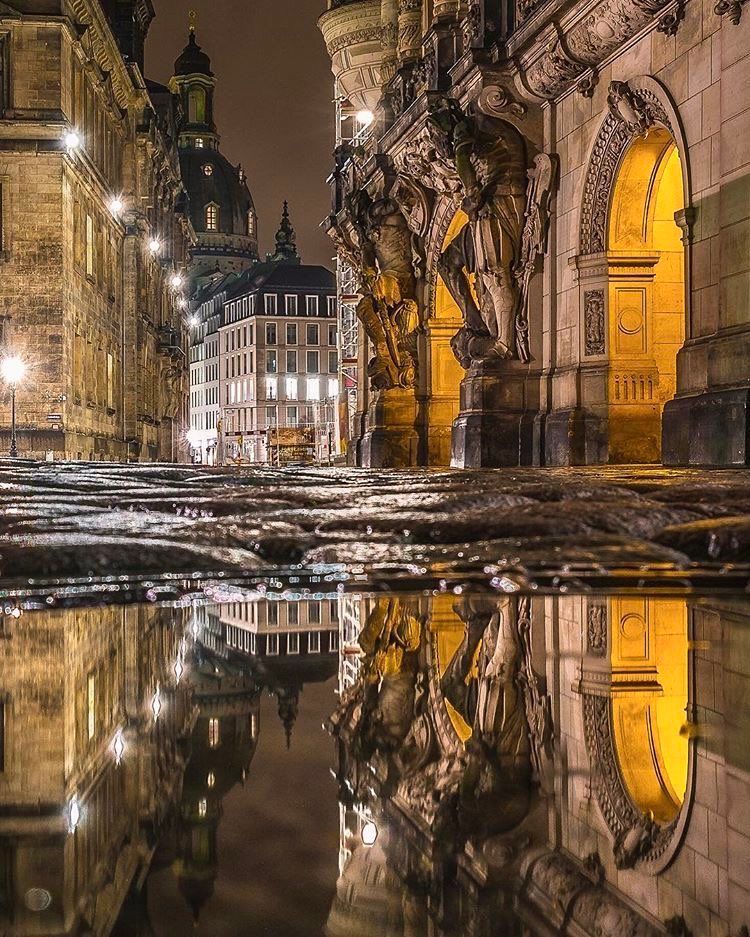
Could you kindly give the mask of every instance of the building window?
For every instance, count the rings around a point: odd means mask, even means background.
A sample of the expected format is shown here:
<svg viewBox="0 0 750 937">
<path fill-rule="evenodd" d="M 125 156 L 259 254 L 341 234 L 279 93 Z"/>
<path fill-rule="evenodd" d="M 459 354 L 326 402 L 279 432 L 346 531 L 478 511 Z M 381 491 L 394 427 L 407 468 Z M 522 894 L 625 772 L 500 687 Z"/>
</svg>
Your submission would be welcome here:
<svg viewBox="0 0 750 937">
<path fill-rule="evenodd" d="M 286 371 L 293 374 L 297 373 L 298 367 L 297 361 L 298 361 L 297 355 L 297 351 L 287 351 L 286 356 Z"/>
<path fill-rule="evenodd" d="M 308 604 L 308 620 L 309 624 L 314 624 L 316 625 L 321 623 L 321 605 L 319 601 L 310 601 Z"/>
<path fill-rule="evenodd" d="M 329 634 L 329 651 L 331 652 L 338 651 L 339 647 L 339 635 L 337 631 L 330 631 Z"/>
<path fill-rule="evenodd" d="M 297 301 L 298 299 L 296 295 L 285 295 L 285 310 L 287 315 L 297 315 Z"/>
<path fill-rule="evenodd" d="M 217 748 L 220 743 L 220 723 L 218 718 L 210 718 L 208 724 L 208 743 L 210 748 Z"/>
<path fill-rule="evenodd" d="M 296 323 L 288 323 L 286 326 L 286 343 L 289 345 L 296 345 L 298 340 L 297 338 L 298 334 L 297 325 Z M 296 297 L 293 298 L 296 300 Z"/>
<path fill-rule="evenodd" d="M 277 345 L 277 327 L 275 323 L 267 323 L 265 333 L 266 345 Z M 267 300 L 270 297 L 266 297 Z M 275 297 L 273 297 L 274 301 Z"/>
<path fill-rule="evenodd" d="M 247 228 L 248 236 L 254 237 L 256 232 L 256 225 L 255 216 L 253 212 L 249 210 L 247 217 Z"/>
<path fill-rule="evenodd" d="M 311 632 L 308 636 L 308 649 L 309 653 L 320 653 L 320 632 Z"/>
<path fill-rule="evenodd" d="M 277 634 L 267 635 L 267 655 L 278 655 L 279 651 L 279 643 Z"/>
<path fill-rule="evenodd" d="M 204 148 L 204 139 L 200 137 L 199 137 L 195 139 L 195 147 L 198 148 Z"/>
<path fill-rule="evenodd" d="M 277 373 L 277 350 L 266 350 L 266 373 L 273 374 Z"/>
<path fill-rule="evenodd" d="M 202 88 L 195 88 L 189 92 L 188 103 L 188 118 L 190 123 L 205 123 L 206 99 L 206 91 Z"/>
<path fill-rule="evenodd" d="M 337 312 L 337 298 L 334 296 L 327 297 L 327 302 L 328 314 L 331 316 L 336 316 Z"/>
<path fill-rule="evenodd" d="M 295 602 L 290 602 L 287 607 L 287 620 L 289 625 L 298 625 L 299 621 L 299 605 Z"/>
<path fill-rule="evenodd" d="M 338 371 L 338 355 L 336 351 L 330 351 L 328 354 L 328 372 L 335 375 Z"/>
<path fill-rule="evenodd" d="M 279 621 L 278 610 L 278 603 L 272 601 L 267 604 L 268 620 L 268 626 L 278 626 Z"/>
<path fill-rule="evenodd" d="M 278 395 L 277 381 L 277 377 L 266 377 L 266 398 L 269 400 L 276 400 Z"/>
<path fill-rule="evenodd" d="M 319 363 L 319 352 L 315 351 L 307 351 L 306 356 L 306 369 L 308 374 L 316 374 L 320 372 Z"/>
<path fill-rule="evenodd" d="M 339 605 L 337 598 L 329 601 L 329 609 L 330 621 L 334 623 L 338 622 L 338 603 Z"/>
<path fill-rule="evenodd" d="M 277 421 L 276 406 L 267 406 L 266 409 L 266 422 L 268 427 L 275 427 Z"/>
<path fill-rule="evenodd" d="M 93 277 L 94 271 L 94 226 L 92 216 L 86 214 L 86 232 L 85 257 L 86 273 L 87 277 Z"/>
<path fill-rule="evenodd" d="M 299 654 L 299 633 L 289 633 L 287 640 L 287 650 L 288 654 Z"/>
<path fill-rule="evenodd" d="M 209 177 L 213 174 L 213 166 L 209 163 L 203 165 L 202 170 L 204 174 Z"/>
<path fill-rule="evenodd" d="M 320 399 L 320 382 L 318 378 L 310 378 L 307 382 L 307 400 L 312 401 L 316 401 Z"/>
<path fill-rule="evenodd" d="M 338 329 L 336 325 L 329 325 L 328 330 L 328 344 L 335 347 L 338 343 Z"/>
<path fill-rule="evenodd" d="M 92 671 L 87 678 L 87 737 L 89 741 L 94 738 L 96 727 L 96 682 L 94 673 Z"/>
<path fill-rule="evenodd" d="M 318 296 L 306 296 L 306 311 L 308 315 L 318 315 Z"/>
<path fill-rule="evenodd" d="M 330 398 L 334 398 L 338 396 L 338 378 L 329 378 L 327 384 L 327 396 Z"/>
<path fill-rule="evenodd" d="M 264 296 L 265 308 L 265 313 L 268 315 L 275 315 L 277 311 L 277 296 L 274 294 L 268 294 Z M 276 344 L 276 339 L 274 337 L 273 344 Z"/>
<path fill-rule="evenodd" d="M 319 327 L 317 323 L 315 324 L 308 324 L 306 330 L 306 339 L 308 345 L 319 345 Z"/>
<path fill-rule="evenodd" d="M 209 203 L 205 209 L 205 225 L 207 231 L 218 231 L 219 227 L 219 207 L 214 203 Z"/>
<path fill-rule="evenodd" d="M 296 427 L 298 424 L 298 408 L 295 406 L 287 407 L 287 425 L 291 427 Z"/>
<path fill-rule="evenodd" d="M 290 400 L 298 400 L 298 379 L 295 377 L 287 377 L 285 383 L 286 398 Z"/>
</svg>

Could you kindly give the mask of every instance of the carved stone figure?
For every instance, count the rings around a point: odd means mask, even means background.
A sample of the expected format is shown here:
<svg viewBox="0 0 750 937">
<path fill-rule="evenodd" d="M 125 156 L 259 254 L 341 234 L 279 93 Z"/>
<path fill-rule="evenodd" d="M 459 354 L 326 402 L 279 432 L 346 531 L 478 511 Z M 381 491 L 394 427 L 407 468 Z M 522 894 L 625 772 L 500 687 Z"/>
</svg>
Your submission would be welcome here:
<svg viewBox="0 0 750 937">
<path fill-rule="evenodd" d="M 420 324 L 415 271 L 419 266 L 413 235 L 397 202 L 387 195 L 373 200 L 365 189 L 350 194 L 346 200 L 347 212 L 356 236 L 352 239 L 344 228 L 334 232 L 343 251 L 358 272 L 363 296 L 358 305 L 357 314 L 374 348 L 374 355 L 367 368 L 373 389 L 412 388 L 416 380 L 416 335 Z"/>
<path fill-rule="evenodd" d="M 460 183 L 461 206 L 470 220 L 440 256 L 438 270 L 448 290 L 463 313 L 464 325 L 451 342 L 454 353 L 463 367 L 468 368 L 475 362 L 517 357 L 527 361 L 529 356 L 523 333 L 517 332 L 516 321 L 522 299 L 515 273 L 520 257 L 526 188 L 526 153 L 522 137 L 510 124 L 479 112 L 465 113 L 453 99 L 443 98 L 431 106 L 428 128 L 435 150 L 452 168 Z"/>
</svg>

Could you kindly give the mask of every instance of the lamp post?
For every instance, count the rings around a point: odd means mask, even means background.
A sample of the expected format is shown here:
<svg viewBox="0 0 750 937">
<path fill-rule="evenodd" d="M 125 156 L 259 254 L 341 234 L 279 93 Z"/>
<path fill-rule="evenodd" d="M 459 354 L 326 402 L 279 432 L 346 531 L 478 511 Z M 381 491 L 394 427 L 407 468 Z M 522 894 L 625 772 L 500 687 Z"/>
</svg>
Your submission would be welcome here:
<svg viewBox="0 0 750 937">
<path fill-rule="evenodd" d="M 11 393 L 11 438 L 9 455 L 12 459 L 18 457 L 16 428 L 16 389 L 17 385 L 24 375 L 26 368 L 22 360 L 17 356 L 11 356 L 3 359 L 0 365 L 0 371 L 4 380 L 10 385 Z"/>
</svg>

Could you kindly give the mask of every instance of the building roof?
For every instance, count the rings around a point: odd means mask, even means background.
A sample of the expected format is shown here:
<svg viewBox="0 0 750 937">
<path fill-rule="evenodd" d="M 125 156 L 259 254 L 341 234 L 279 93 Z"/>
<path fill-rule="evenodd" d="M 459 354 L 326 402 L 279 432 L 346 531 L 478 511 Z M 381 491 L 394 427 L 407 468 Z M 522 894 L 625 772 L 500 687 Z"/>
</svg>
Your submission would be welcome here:
<svg viewBox="0 0 750 937">
<path fill-rule="evenodd" d="M 180 148 L 180 162 L 184 184 L 190 196 L 190 218 L 197 233 L 217 233 L 244 236 L 248 236 L 248 212 L 255 211 L 253 200 L 241 168 L 234 165 L 215 148 L 190 146 Z M 211 202 L 219 207 L 218 232 L 207 232 L 205 208 Z"/>
<path fill-rule="evenodd" d="M 259 291 L 309 290 L 322 291 L 334 293 L 336 288 L 335 275 L 328 269 L 320 265 L 311 265 L 292 263 L 279 263 L 268 262 L 257 264 L 237 278 L 227 289 L 227 300 Z"/>
<path fill-rule="evenodd" d="M 190 30 L 188 43 L 176 60 L 174 67 L 174 74 L 178 76 L 182 75 L 201 74 L 208 76 L 212 76 L 210 57 L 207 55 L 197 43 L 194 30 Z"/>
</svg>

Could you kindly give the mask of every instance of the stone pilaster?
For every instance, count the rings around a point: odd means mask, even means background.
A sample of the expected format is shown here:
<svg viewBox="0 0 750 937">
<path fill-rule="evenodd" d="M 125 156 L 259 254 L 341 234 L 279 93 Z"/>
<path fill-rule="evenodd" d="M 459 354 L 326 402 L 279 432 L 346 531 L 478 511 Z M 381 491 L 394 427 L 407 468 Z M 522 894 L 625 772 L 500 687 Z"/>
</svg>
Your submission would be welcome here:
<svg viewBox="0 0 750 937">
<path fill-rule="evenodd" d="M 390 388 L 373 392 L 370 401 L 366 429 L 360 444 L 360 464 L 365 467 L 376 468 L 400 468 L 418 465 L 418 434 L 416 429 L 417 411 L 417 403 L 413 389 Z"/>
</svg>

